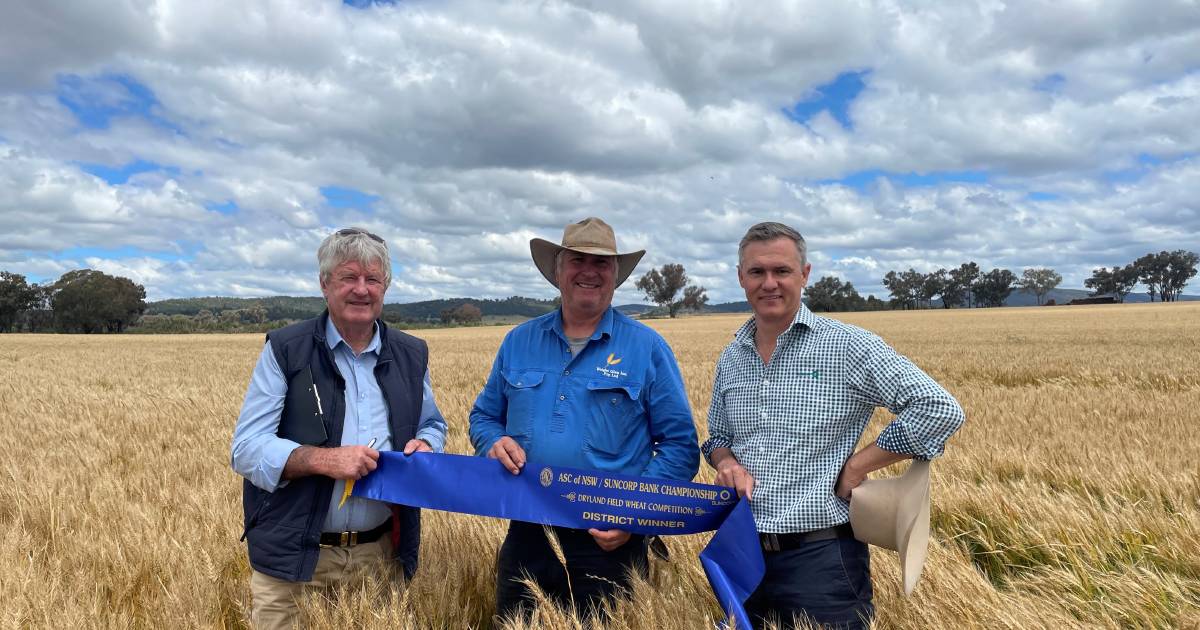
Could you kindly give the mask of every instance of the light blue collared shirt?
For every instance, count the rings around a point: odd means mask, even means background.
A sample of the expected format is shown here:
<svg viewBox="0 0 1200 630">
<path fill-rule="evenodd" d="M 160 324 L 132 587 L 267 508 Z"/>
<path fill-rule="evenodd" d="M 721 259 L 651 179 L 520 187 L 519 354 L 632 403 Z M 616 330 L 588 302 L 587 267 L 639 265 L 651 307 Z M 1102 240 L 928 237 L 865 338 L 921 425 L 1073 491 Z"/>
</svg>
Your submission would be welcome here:
<svg viewBox="0 0 1200 630">
<path fill-rule="evenodd" d="M 276 436 L 287 391 L 287 383 L 268 340 L 255 366 L 234 433 L 231 457 L 233 469 L 259 487 L 271 492 L 287 483 L 279 478 L 291 453 L 299 443 Z M 370 344 L 356 356 L 331 321 L 327 321 L 326 342 L 332 351 L 338 371 L 345 381 L 345 415 L 340 446 L 365 445 L 374 437 L 376 450 L 402 450 L 403 444 L 393 444 L 388 423 L 388 409 L 374 373 L 381 341 L 377 326 Z M 352 497 L 338 510 L 346 482 L 337 479 L 330 500 L 330 506 L 322 531 L 365 531 L 379 525 L 391 515 L 386 504 Z M 424 376 L 422 404 L 416 438 L 425 440 L 437 452 L 443 452 L 447 426 L 434 400 L 428 369 Z"/>
</svg>

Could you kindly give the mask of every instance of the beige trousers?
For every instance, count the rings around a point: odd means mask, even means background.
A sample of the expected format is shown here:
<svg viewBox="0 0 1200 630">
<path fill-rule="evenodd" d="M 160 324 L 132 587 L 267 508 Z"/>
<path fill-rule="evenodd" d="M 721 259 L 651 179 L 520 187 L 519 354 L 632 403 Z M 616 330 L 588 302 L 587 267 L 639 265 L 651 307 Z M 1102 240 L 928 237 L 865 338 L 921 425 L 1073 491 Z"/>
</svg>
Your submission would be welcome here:
<svg viewBox="0 0 1200 630">
<path fill-rule="evenodd" d="M 384 534 L 378 541 L 349 547 L 322 548 L 311 580 L 307 582 L 293 582 L 280 579 L 253 570 L 250 582 L 252 598 L 252 626 L 258 630 L 288 630 L 297 627 L 299 611 L 297 600 L 306 589 L 326 589 L 355 575 L 370 571 L 379 571 L 383 565 L 381 561 L 389 559 L 392 553 L 392 545 L 389 534 Z"/>
</svg>

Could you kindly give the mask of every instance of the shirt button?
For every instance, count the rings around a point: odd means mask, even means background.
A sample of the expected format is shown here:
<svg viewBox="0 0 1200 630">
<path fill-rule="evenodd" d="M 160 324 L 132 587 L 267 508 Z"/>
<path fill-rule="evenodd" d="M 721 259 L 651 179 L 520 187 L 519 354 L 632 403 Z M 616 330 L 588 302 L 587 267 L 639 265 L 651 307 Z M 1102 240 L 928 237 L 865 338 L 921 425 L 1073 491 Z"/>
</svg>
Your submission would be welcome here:
<svg viewBox="0 0 1200 630">
<path fill-rule="evenodd" d="M 564 373 L 562 373 L 566 376 L 568 376 L 571 374 L 570 370 L 564 370 Z"/>
<path fill-rule="evenodd" d="M 560 395 L 559 398 L 561 400 L 565 400 L 565 395 Z"/>
<path fill-rule="evenodd" d="M 763 379 L 762 384 L 765 387 L 769 386 L 771 381 Z"/>
<path fill-rule="evenodd" d="M 761 411 L 760 415 L 762 419 L 767 419 L 768 415 L 767 411 L 763 410 L 764 411 Z"/>
</svg>

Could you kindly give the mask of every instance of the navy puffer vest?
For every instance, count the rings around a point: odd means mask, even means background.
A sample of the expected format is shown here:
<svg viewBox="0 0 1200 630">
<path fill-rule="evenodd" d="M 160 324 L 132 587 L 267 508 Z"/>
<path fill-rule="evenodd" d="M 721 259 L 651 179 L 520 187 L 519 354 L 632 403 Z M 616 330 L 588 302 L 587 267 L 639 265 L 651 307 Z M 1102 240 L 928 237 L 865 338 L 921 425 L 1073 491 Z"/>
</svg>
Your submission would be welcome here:
<svg viewBox="0 0 1200 630">
<path fill-rule="evenodd" d="M 251 567 L 263 573 L 288 581 L 307 581 L 311 579 L 318 559 L 321 528 L 327 514 L 334 482 L 331 478 L 319 475 L 294 479 L 274 492 L 265 491 L 247 481 L 242 482 L 245 531 Z M 268 333 L 267 338 L 287 382 L 308 366 L 322 401 L 327 401 L 323 417 L 328 440 L 323 446 L 340 446 L 345 413 L 345 382 L 338 371 L 325 337 L 328 313 Z M 389 423 L 393 447 L 399 449 L 415 436 L 420 418 L 424 375 L 427 368 L 428 351 L 425 342 L 405 333 L 388 329 L 381 320 L 377 320 L 381 342 L 375 374 L 389 411 Z M 416 572 L 420 537 L 420 511 L 415 508 L 393 505 L 393 534 L 399 533 L 394 557 L 402 564 L 405 575 L 410 578 Z M 294 392 L 290 391 L 282 412 L 284 421 L 302 405 L 290 403 Z"/>
</svg>

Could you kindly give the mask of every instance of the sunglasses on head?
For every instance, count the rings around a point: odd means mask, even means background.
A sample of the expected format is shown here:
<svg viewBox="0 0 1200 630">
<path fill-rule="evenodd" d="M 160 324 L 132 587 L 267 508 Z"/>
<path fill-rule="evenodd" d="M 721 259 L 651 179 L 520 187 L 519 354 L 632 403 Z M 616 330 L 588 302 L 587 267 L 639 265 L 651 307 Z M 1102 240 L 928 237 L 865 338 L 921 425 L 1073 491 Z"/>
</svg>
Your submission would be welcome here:
<svg viewBox="0 0 1200 630">
<path fill-rule="evenodd" d="M 367 236 L 378 243 L 385 244 L 385 240 L 373 233 L 359 228 L 345 228 L 337 231 L 336 234 L 340 236 L 363 235 Z"/>
</svg>

